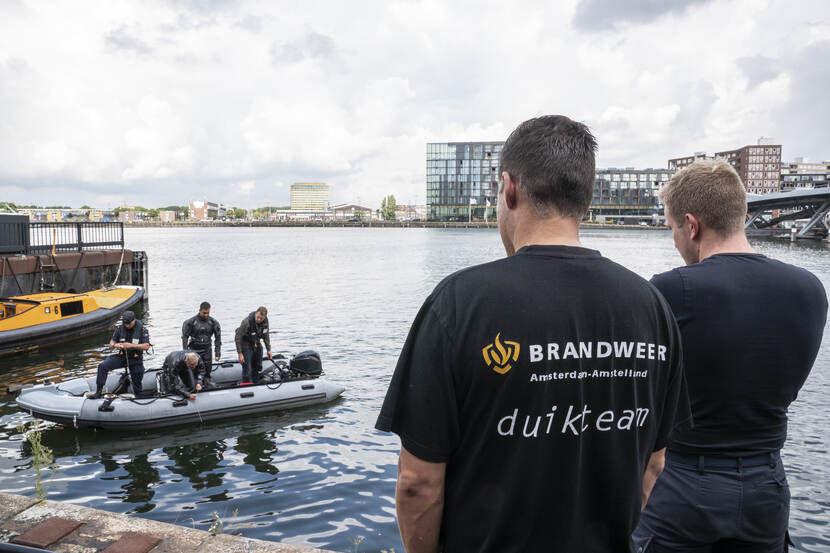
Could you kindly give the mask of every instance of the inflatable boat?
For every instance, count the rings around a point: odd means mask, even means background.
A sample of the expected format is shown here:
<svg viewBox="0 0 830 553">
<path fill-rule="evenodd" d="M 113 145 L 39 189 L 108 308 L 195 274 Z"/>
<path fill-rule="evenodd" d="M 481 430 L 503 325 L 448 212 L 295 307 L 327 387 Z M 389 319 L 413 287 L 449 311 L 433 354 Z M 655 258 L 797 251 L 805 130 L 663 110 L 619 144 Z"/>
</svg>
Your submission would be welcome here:
<svg viewBox="0 0 830 553">
<path fill-rule="evenodd" d="M 104 288 L 82 293 L 42 293 L 0 298 L 0 357 L 35 350 L 42 347 L 72 340 L 106 330 L 119 315 L 144 297 L 144 288 L 139 286 L 118 286 L 110 288 Z"/>
<path fill-rule="evenodd" d="M 150 429 L 176 425 L 197 424 L 214 420 L 320 404 L 332 401 L 342 394 L 344 387 L 322 378 L 319 357 L 313 352 L 303 352 L 290 360 L 280 359 L 272 362 L 264 358 L 262 379 L 258 385 L 241 384 L 242 368 L 238 361 L 227 361 L 215 364 L 211 374 L 212 387 L 198 392 L 195 399 L 165 391 L 162 370 L 146 370 L 142 380 L 143 391 L 141 397 L 134 396 L 124 374 L 114 372 L 109 375 L 104 389 L 105 395 L 98 400 L 86 397 L 95 389 L 95 376 L 56 383 L 47 382 L 22 390 L 16 400 L 17 406 L 34 417 L 75 428 L 128 429 Z M 105 393 L 119 388 L 126 389 L 125 393 Z"/>
</svg>

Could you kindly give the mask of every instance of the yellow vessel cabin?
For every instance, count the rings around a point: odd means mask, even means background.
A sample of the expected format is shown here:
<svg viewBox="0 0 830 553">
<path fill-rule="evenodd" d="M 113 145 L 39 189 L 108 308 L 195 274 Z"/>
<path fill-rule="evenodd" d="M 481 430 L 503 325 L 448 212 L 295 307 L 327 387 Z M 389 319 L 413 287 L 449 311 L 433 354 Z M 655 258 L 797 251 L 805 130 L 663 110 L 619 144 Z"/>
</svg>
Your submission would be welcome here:
<svg viewBox="0 0 830 553">
<path fill-rule="evenodd" d="M 137 286 L 118 286 L 99 289 L 84 293 L 42 293 L 0 298 L 0 356 L 29 351 L 48 345 L 67 341 L 107 329 L 119 314 L 143 298 L 145 288 Z"/>
</svg>

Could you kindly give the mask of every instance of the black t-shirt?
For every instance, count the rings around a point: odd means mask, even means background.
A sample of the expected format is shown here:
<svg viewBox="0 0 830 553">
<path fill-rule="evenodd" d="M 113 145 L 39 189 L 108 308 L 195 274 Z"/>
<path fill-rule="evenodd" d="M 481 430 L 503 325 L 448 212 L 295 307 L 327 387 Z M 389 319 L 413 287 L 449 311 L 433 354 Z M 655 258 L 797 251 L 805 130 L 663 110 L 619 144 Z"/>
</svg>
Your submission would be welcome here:
<svg viewBox="0 0 830 553">
<path fill-rule="evenodd" d="M 820 281 L 808 271 L 758 254 L 717 254 L 698 263 L 654 276 L 652 282 L 669 302 L 681 329 L 685 370 L 694 419 L 694 428 L 684 429 L 673 436 L 668 449 L 691 454 L 743 456 L 781 449 L 786 438 L 788 406 L 795 398 L 811 369 L 820 345 L 828 308 L 826 294 Z"/>
<path fill-rule="evenodd" d="M 682 371 L 678 329 L 667 304 L 647 281 L 589 249 L 561 246 L 527 246 L 510 257 L 455 273 L 439 284 L 418 313 L 402 351 L 376 425 L 378 429 L 397 433 L 407 451 L 428 462 L 447 462 L 444 512 L 440 539 L 446 552 L 625 552 L 640 511 L 642 476 L 651 453 L 664 447 L 676 419 L 688 420 L 688 403 Z"/>
</svg>

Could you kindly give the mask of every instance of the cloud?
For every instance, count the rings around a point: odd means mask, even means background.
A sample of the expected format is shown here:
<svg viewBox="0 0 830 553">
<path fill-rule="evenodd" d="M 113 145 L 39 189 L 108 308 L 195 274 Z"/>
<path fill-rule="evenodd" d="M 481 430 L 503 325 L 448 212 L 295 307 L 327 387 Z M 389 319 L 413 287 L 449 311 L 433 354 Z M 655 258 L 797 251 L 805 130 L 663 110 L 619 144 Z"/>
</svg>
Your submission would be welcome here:
<svg viewBox="0 0 830 553">
<path fill-rule="evenodd" d="M 152 52 L 152 48 L 144 41 L 132 34 L 126 25 L 122 25 L 110 31 L 105 37 L 105 41 L 107 45 L 117 50 L 141 55 L 145 55 Z"/>
<path fill-rule="evenodd" d="M 830 59 L 830 39 L 814 43 L 800 51 L 786 61 L 789 93 L 787 101 L 775 109 L 772 117 L 780 123 L 778 131 L 774 137 L 784 145 L 784 153 L 788 158 L 806 156 L 816 160 L 830 160 L 830 128 L 826 123 L 830 118 L 830 103 L 827 98 L 830 87 L 830 66 L 822 60 Z"/>
<path fill-rule="evenodd" d="M 611 29 L 625 23 L 648 23 L 666 14 L 673 13 L 682 13 L 693 6 L 704 4 L 711 0 L 581 0 L 576 8 L 573 21 L 577 28 L 593 31 Z"/>
<path fill-rule="evenodd" d="M 781 67 L 777 60 L 769 57 L 757 55 L 759 56 L 742 57 L 736 60 L 736 64 L 748 81 L 748 88 L 751 89 L 761 84 L 777 77 L 781 72 Z"/>
<path fill-rule="evenodd" d="M 575 25 L 574 3 L 520 1 L 473 10 L 468 2 L 389 0 L 352 4 L 331 0 L 302 4 L 167 2 L 148 0 L 140 4 L 110 2 L 96 10 L 79 10 L 75 4 L 0 4 L 0 198 L 21 203 L 114 206 L 125 202 L 153 206 L 205 199 L 245 207 L 288 204 L 290 183 L 301 181 L 328 182 L 333 203 L 360 203 L 376 207 L 388 193 L 406 202 L 425 202 L 425 142 L 502 140 L 524 119 L 546 113 L 561 113 L 590 124 L 599 138 L 599 166 L 663 167 L 668 158 L 700 150 L 717 151 L 751 143 L 762 134 L 783 142 L 786 155 L 830 158 L 828 135 L 820 121 L 830 120 L 824 95 L 830 82 L 827 70 L 829 27 L 815 21 L 830 20 L 830 6 L 824 0 L 806 0 L 803 9 L 793 10 L 785 0 L 719 0 L 667 4 L 582 2 L 576 11 L 605 27 Z"/>
<path fill-rule="evenodd" d="M 293 41 L 273 44 L 270 50 L 271 58 L 275 64 L 290 63 L 294 63 L 308 59 L 325 59 L 332 55 L 334 51 L 334 42 L 332 38 L 314 31 L 310 31 Z"/>
</svg>

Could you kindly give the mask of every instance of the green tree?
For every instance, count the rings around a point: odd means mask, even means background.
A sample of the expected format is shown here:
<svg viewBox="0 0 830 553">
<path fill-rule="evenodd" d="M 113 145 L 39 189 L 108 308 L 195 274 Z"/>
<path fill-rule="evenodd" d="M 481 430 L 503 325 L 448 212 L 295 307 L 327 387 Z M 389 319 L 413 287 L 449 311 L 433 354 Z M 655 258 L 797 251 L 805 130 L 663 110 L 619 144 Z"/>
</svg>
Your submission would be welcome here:
<svg viewBox="0 0 830 553">
<path fill-rule="evenodd" d="M 92 207 L 88 205 L 83 205 L 79 208 L 84 210 L 88 210 L 92 209 Z"/>
<path fill-rule="evenodd" d="M 395 213 L 397 204 L 394 195 L 390 195 L 383 198 L 381 206 L 381 217 L 385 220 L 395 220 Z"/>
</svg>

